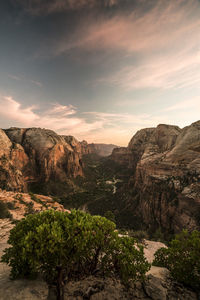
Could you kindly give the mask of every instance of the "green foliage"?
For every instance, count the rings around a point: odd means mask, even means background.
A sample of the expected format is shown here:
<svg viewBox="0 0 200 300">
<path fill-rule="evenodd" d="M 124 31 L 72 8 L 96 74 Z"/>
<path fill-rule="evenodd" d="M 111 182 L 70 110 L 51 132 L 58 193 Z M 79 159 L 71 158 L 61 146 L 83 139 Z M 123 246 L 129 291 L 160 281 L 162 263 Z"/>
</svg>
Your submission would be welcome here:
<svg viewBox="0 0 200 300">
<path fill-rule="evenodd" d="M 48 285 L 53 285 L 57 287 L 57 294 L 60 296 L 64 281 L 79 279 L 97 272 L 97 269 L 101 275 L 117 275 L 126 283 L 130 280 L 134 281 L 139 279 L 143 279 L 150 266 L 144 257 L 143 248 L 132 238 L 120 238 L 115 230 L 115 224 L 103 217 L 90 215 L 74 209 L 71 213 L 49 210 L 33 215 L 29 215 L 18 223 L 11 231 L 8 243 L 12 246 L 6 249 L 1 261 L 8 263 L 11 268 L 11 276 L 13 279 L 25 276 L 25 277 L 32 276 L 41 272 Z"/>
<path fill-rule="evenodd" d="M 105 273 L 114 275 L 115 276 L 119 276 L 123 283 L 127 284 L 131 281 L 143 280 L 145 278 L 145 274 L 150 268 L 150 263 L 149 265 L 144 257 L 143 248 L 140 244 L 138 244 L 134 238 L 126 237 L 119 237 L 117 234 L 111 242 L 107 250 L 106 254 L 103 258 L 102 261 L 104 268 Z"/>
<path fill-rule="evenodd" d="M 169 248 L 162 248 L 158 250 L 155 254 L 155 259 L 153 263 L 154 265 L 168 268 L 171 272 L 172 275 L 177 281 L 195 289 L 199 290 L 200 284 L 200 231 L 194 231 L 190 234 L 188 231 L 184 230 L 181 234 L 177 235 L 176 238 L 171 241 Z"/>
<path fill-rule="evenodd" d="M 26 203 L 23 199 L 23 195 L 21 194 L 17 194 L 13 197 L 20 202 L 22 204 L 26 205 Z"/>
<path fill-rule="evenodd" d="M 13 210 L 16 209 L 15 204 L 12 202 L 7 202 L 7 207 L 9 210 Z"/>
<path fill-rule="evenodd" d="M 47 205 L 34 194 L 35 193 L 29 192 L 29 194 L 31 198 L 31 200 L 32 200 L 37 203 L 38 203 L 47 208 Z"/>
<path fill-rule="evenodd" d="M 8 218 L 12 219 L 12 216 L 9 211 L 8 208 L 7 204 L 0 200 L 0 219 Z"/>
<path fill-rule="evenodd" d="M 104 215 L 104 217 L 113 222 L 116 223 L 115 216 L 113 212 L 111 211 L 106 211 Z"/>
<path fill-rule="evenodd" d="M 129 230 L 128 233 L 129 236 L 135 238 L 139 241 L 141 241 L 145 239 L 148 239 L 149 237 L 148 233 L 146 231 L 140 230 L 137 231 Z"/>
<path fill-rule="evenodd" d="M 31 214 L 35 213 L 34 208 L 33 209 L 34 205 L 33 202 L 30 202 L 26 204 L 25 215 L 26 216 L 30 214 Z"/>
<path fill-rule="evenodd" d="M 155 242 L 156 241 L 164 242 L 165 240 L 164 233 L 163 233 L 161 228 L 160 227 L 153 233 L 152 238 Z"/>
</svg>

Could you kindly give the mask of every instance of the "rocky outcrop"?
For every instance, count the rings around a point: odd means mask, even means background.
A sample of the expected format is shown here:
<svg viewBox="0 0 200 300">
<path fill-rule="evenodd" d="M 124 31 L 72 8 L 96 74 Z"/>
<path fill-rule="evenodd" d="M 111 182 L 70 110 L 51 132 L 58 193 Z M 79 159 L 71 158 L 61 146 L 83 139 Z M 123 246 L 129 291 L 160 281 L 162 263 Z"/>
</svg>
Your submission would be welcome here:
<svg viewBox="0 0 200 300">
<path fill-rule="evenodd" d="M 5 203 L 9 210 L 10 215 L 11 215 L 14 220 L 19 220 L 21 219 L 27 214 L 39 212 L 48 209 L 52 209 L 60 211 L 66 211 L 63 206 L 57 202 L 51 197 L 42 195 L 23 193 L 18 193 L 9 191 L 1 190 L 0 188 L 0 202 L 1 202 Z"/>
<path fill-rule="evenodd" d="M 135 214 L 140 217 L 142 225 L 148 229 L 154 231 L 159 227 L 166 231 L 173 233 L 179 231 L 183 228 L 187 228 L 190 230 L 200 228 L 200 121 L 181 129 L 175 126 L 160 124 L 156 128 L 144 129 L 137 132 L 130 142 L 127 148 L 121 148 L 123 159 L 118 161 L 125 167 L 127 166 L 132 169 L 132 175 L 129 182 L 129 189 L 133 191 L 133 197 L 128 199 L 130 208 L 131 204 L 134 208 L 133 219 Z M 112 154 L 111 158 L 117 161 L 115 149 Z M 120 154 L 120 148 L 116 151 Z"/>
<path fill-rule="evenodd" d="M 30 128 L 26 129 L 20 128 L 12 128 L 5 130 L 0 130 L 0 187 L 9 190 L 27 191 L 27 183 L 36 182 L 47 182 L 50 180 L 60 182 L 65 182 L 70 178 L 76 178 L 78 175 L 83 176 L 82 160 L 81 161 L 82 155 L 90 152 L 89 148 L 86 142 L 79 142 L 74 138 L 70 136 L 60 136 L 50 130 L 35 128 Z"/>
<path fill-rule="evenodd" d="M 80 142 L 72 136 L 61 136 L 50 130 L 38 128 L 18 128 L 12 127 L 5 130 L 0 130 L 0 187 L 8 190 L 27 191 L 28 184 L 37 182 L 42 183 L 46 183 L 50 181 L 54 181 L 64 183 L 78 176 L 84 176 L 83 171 L 83 167 L 82 156 L 89 154 L 108 155 L 112 150 L 115 145 L 93 144 L 89 144 L 85 141 Z"/>
<path fill-rule="evenodd" d="M 24 169 L 24 168 L 28 162 L 28 158 L 22 146 L 18 144 L 13 144 L 4 131 L 0 129 L 0 187 L 4 188 L 5 189 L 16 189 L 21 190 L 25 189 L 26 183 L 25 185 L 24 178 L 22 173 Z"/>
</svg>

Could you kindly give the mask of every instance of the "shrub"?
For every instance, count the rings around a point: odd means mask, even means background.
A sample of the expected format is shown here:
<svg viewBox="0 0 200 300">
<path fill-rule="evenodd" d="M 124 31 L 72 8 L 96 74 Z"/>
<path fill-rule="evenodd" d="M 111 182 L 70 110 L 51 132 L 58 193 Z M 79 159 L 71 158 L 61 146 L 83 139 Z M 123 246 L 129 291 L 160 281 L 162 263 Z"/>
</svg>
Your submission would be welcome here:
<svg viewBox="0 0 200 300">
<path fill-rule="evenodd" d="M 32 200 L 37 203 L 38 203 L 47 208 L 47 205 L 34 194 L 31 192 L 29 192 L 29 194 L 31 198 L 31 200 Z"/>
<path fill-rule="evenodd" d="M 8 209 L 7 204 L 0 200 L 0 219 L 9 218 L 13 219 L 12 218 L 12 215 L 10 213 Z"/>
<path fill-rule="evenodd" d="M 165 241 L 164 234 L 162 231 L 163 230 L 159 227 L 153 234 L 152 239 L 155 241 L 164 242 Z"/>
<path fill-rule="evenodd" d="M 25 216 L 29 215 L 30 214 L 34 214 L 35 210 L 34 211 L 34 206 L 33 202 L 30 202 L 26 204 L 27 208 L 26 206 L 25 212 Z"/>
<path fill-rule="evenodd" d="M 171 241 L 169 248 L 160 248 L 155 254 L 155 259 L 153 263 L 154 265 L 168 268 L 171 272 L 171 273 L 175 280 L 188 286 L 194 289 L 199 290 L 200 284 L 200 231 L 194 231 L 190 234 L 188 231 L 184 230 L 181 234 L 177 235 L 176 238 Z"/>
<path fill-rule="evenodd" d="M 143 241 L 144 239 L 148 239 L 149 237 L 147 232 L 142 230 L 135 231 L 131 230 L 129 230 L 128 233 L 129 236 L 132 237 L 136 238 L 138 241 Z"/>
<path fill-rule="evenodd" d="M 23 201 L 23 195 L 21 194 L 16 194 L 14 197 L 16 200 Z"/>
<path fill-rule="evenodd" d="M 114 213 L 111 211 L 109 210 L 105 212 L 104 217 L 113 222 L 116 223 L 116 221 Z"/>
<path fill-rule="evenodd" d="M 10 210 L 15 210 L 16 208 L 14 203 L 12 202 L 7 202 L 7 208 Z"/>
<path fill-rule="evenodd" d="M 98 272 L 102 275 L 117 275 L 125 282 L 134 281 L 143 279 L 150 266 L 144 257 L 143 248 L 137 244 L 133 238 L 120 238 L 115 231 L 115 224 L 103 217 L 95 216 L 74 210 L 70 213 L 51 210 L 32 215 L 29 215 L 18 223 L 11 231 L 8 243 L 12 246 L 5 250 L 5 254 L 2 257 L 2 262 L 5 262 L 11 266 L 11 278 L 15 278 L 32 276 L 41 273 L 49 287 L 54 286 L 57 292 L 57 299 L 63 299 L 64 291 L 64 282 L 76 279 L 80 279 L 84 277 Z"/>
</svg>

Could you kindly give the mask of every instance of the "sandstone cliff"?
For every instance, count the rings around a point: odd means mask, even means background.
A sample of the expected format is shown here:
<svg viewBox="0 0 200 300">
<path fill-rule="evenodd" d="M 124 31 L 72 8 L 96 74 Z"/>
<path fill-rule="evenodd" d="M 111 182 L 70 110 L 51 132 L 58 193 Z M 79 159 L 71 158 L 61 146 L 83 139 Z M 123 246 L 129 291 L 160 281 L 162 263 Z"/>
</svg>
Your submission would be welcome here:
<svg viewBox="0 0 200 300">
<path fill-rule="evenodd" d="M 82 162 L 81 159 L 83 154 L 87 153 L 87 145 L 83 143 L 78 142 L 75 138 L 71 137 L 60 136 L 50 130 L 35 128 L 22 129 L 20 128 L 12 128 L 5 130 L 0 130 L 0 187 L 7 189 L 21 191 L 26 191 L 27 187 L 27 183 L 34 182 L 47 182 L 50 180 L 55 180 L 59 182 L 64 182 L 68 179 L 77 177 L 78 175 L 83 176 Z"/>
<path fill-rule="evenodd" d="M 129 209 L 132 209 L 133 216 L 139 217 L 143 225 L 148 229 L 153 231 L 160 227 L 164 230 L 172 233 L 177 232 L 184 228 L 193 229 L 200 228 L 200 121 L 181 129 L 176 126 L 165 125 L 163 124 L 159 125 L 155 128 L 143 129 L 137 132 L 130 142 L 127 148 L 120 148 L 113 151 L 111 158 L 117 162 L 118 161 L 124 168 L 128 168 L 132 170 L 132 175 L 130 178 L 128 187 L 132 192 L 132 196 L 127 200 Z"/>
</svg>

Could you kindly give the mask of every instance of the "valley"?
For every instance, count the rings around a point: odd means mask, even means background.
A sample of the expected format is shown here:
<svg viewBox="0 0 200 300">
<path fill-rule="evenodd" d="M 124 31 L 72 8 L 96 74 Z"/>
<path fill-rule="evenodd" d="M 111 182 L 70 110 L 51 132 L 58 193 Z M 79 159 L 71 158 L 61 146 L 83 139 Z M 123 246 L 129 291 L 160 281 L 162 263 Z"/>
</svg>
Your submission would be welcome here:
<svg viewBox="0 0 200 300">
<path fill-rule="evenodd" d="M 11 128 L 7 130 L 1 130 L 0 141 L 0 188 L 20 192 L 31 192 L 35 194 L 42 194 L 51 197 L 67 209 L 82 209 L 93 214 L 98 214 L 103 216 L 108 212 L 113 212 L 118 228 L 136 230 L 144 230 L 152 237 L 158 230 L 166 237 L 171 236 L 185 228 L 192 230 L 200 228 L 200 156 L 199 148 L 200 142 L 200 120 L 182 129 L 176 126 L 161 124 L 154 128 L 142 129 L 135 134 L 127 147 L 111 148 L 115 146 L 108 145 L 110 155 L 99 156 L 106 147 L 99 144 L 95 151 L 94 144 L 88 144 L 84 141 L 80 142 L 71 136 L 60 136 L 49 130 L 37 128 L 22 129 L 18 128 Z"/>
</svg>

